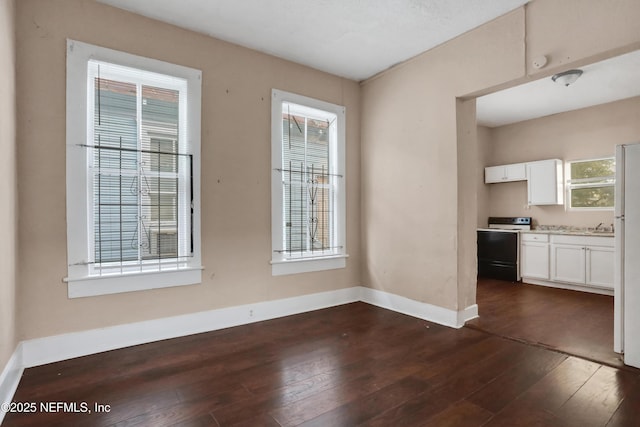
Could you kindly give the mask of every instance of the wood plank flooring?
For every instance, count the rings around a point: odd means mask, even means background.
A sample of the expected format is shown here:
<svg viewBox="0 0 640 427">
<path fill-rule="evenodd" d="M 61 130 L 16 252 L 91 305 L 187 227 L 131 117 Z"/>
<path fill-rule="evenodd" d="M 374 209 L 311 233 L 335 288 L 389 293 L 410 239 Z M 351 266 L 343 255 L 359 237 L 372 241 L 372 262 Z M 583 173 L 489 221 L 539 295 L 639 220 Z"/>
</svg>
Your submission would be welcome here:
<svg viewBox="0 0 640 427">
<path fill-rule="evenodd" d="M 640 371 L 622 370 L 469 328 L 451 329 L 362 303 L 355 303 L 279 319 L 123 349 L 27 369 L 15 395 L 14 402 L 45 402 L 86 403 L 93 411 L 95 403 L 111 406 L 109 412 L 75 413 L 66 412 L 25 414 L 7 413 L 3 426 L 369 426 L 581 426 L 634 426 L 640 423 Z"/>
<path fill-rule="evenodd" d="M 476 298 L 480 317 L 466 323 L 468 327 L 546 347 L 615 367 L 624 368 L 621 356 L 613 351 L 613 297 L 582 292 L 490 279 L 479 279 Z"/>
</svg>

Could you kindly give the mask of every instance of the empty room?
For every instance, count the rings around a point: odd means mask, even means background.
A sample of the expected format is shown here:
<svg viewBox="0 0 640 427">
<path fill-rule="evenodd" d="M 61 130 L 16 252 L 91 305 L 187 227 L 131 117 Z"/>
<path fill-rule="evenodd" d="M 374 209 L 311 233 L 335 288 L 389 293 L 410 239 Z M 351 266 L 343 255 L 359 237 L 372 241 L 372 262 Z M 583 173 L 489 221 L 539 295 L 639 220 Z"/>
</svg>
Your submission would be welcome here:
<svg viewBox="0 0 640 427">
<path fill-rule="evenodd" d="M 640 208 L 637 204 L 640 130 L 640 3 L 636 0 L 393 0 L 266 0 L 0 0 L 0 307 L 0 423 L 4 426 L 357 426 L 634 426 L 640 418 L 640 328 Z M 609 314 L 588 332 L 605 347 L 597 354 L 568 344 L 579 341 L 575 327 L 599 319 L 596 304 Z M 488 246 L 510 240 L 512 264 L 483 257 Z M 544 292 L 537 302 L 521 305 L 523 292 Z M 547 304 L 551 298 L 582 314 L 580 318 Z M 582 91 L 611 93 L 588 104 Z M 500 95 L 540 84 L 516 99 Z M 542 330 L 563 337 L 560 345 L 539 334 Z M 497 278 L 477 278 L 490 270 Z"/>
</svg>

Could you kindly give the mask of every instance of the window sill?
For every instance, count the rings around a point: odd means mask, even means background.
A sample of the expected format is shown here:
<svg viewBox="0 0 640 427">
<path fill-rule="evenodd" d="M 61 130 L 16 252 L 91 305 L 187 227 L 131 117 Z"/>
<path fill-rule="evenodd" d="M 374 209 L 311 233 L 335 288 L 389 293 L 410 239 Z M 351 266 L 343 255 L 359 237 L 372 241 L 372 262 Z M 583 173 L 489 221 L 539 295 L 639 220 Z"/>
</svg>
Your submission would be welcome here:
<svg viewBox="0 0 640 427">
<path fill-rule="evenodd" d="M 304 258 L 281 260 L 272 260 L 272 275 L 275 276 L 295 274 L 344 268 L 346 267 L 346 259 L 349 255 L 333 255 L 331 256 L 313 258 Z"/>
<path fill-rule="evenodd" d="M 609 211 L 613 212 L 614 211 L 614 207 L 567 207 L 567 211 L 583 212 L 598 211 Z"/>
<path fill-rule="evenodd" d="M 202 271 L 203 267 L 193 267 L 191 268 L 160 272 L 146 272 L 121 275 L 97 276 L 91 276 L 72 278 L 65 278 L 64 280 L 68 285 L 68 299 L 104 295 L 162 288 L 200 284 L 202 281 Z"/>
</svg>

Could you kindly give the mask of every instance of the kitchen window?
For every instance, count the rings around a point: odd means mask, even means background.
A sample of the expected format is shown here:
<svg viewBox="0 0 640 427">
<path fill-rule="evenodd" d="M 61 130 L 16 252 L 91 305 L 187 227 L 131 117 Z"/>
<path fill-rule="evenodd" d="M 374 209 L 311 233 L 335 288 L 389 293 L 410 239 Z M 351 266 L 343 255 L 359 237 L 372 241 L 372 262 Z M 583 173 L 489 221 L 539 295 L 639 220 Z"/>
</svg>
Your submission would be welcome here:
<svg viewBox="0 0 640 427">
<path fill-rule="evenodd" d="M 606 209 L 614 209 L 615 171 L 615 158 L 601 158 L 597 159 L 584 160 L 568 162 L 567 166 L 567 186 L 569 205 L 569 209 L 589 210 Z"/>
<path fill-rule="evenodd" d="M 342 268 L 346 265 L 345 222 L 345 107 L 273 89 L 272 97 L 272 275 L 279 275 Z"/>
<path fill-rule="evenodd" d="M 68 293 L 71 298 L 201 283 L 200 236 L 200 108 L 201 73 L 197 70 L 69 40 L 67 59 L 67 187 Z"/>
</svg>

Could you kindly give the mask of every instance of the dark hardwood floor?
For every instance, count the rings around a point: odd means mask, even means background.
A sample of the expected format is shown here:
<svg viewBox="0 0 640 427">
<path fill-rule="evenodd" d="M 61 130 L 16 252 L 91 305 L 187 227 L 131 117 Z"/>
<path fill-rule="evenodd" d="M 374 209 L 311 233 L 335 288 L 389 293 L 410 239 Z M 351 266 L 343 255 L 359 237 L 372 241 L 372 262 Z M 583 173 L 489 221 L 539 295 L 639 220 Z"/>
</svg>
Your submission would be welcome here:
<svg viewBox="0 0 640 427">
<path fill-rule="evenodd" d="M 14 402 L 45 402 L 86 403 L 93 413 L 8 413 L 3 425 L 10 426 L 353 426 L 606 426 L 635 426 L 640 422 L 640 371 L 622 370 L 469 328 L 451 329 L 363 303 L 356 303 L 224 330 L 137 346 L 27 369 L 16 392 Z M 95 412 L 94 404 L 109 405 L 109 412 Z"/>
<path fill-rule="evenodd" d="M 613 351 L 613 324 L 614 320 L 613 297 L 595 294 L 499 280 L 479 279 L 476 298 L 480 317 L 467 323 L 468 327 L 546 347 L 615 367 L 624 368 L 621 356 Z"/>
</svg>

